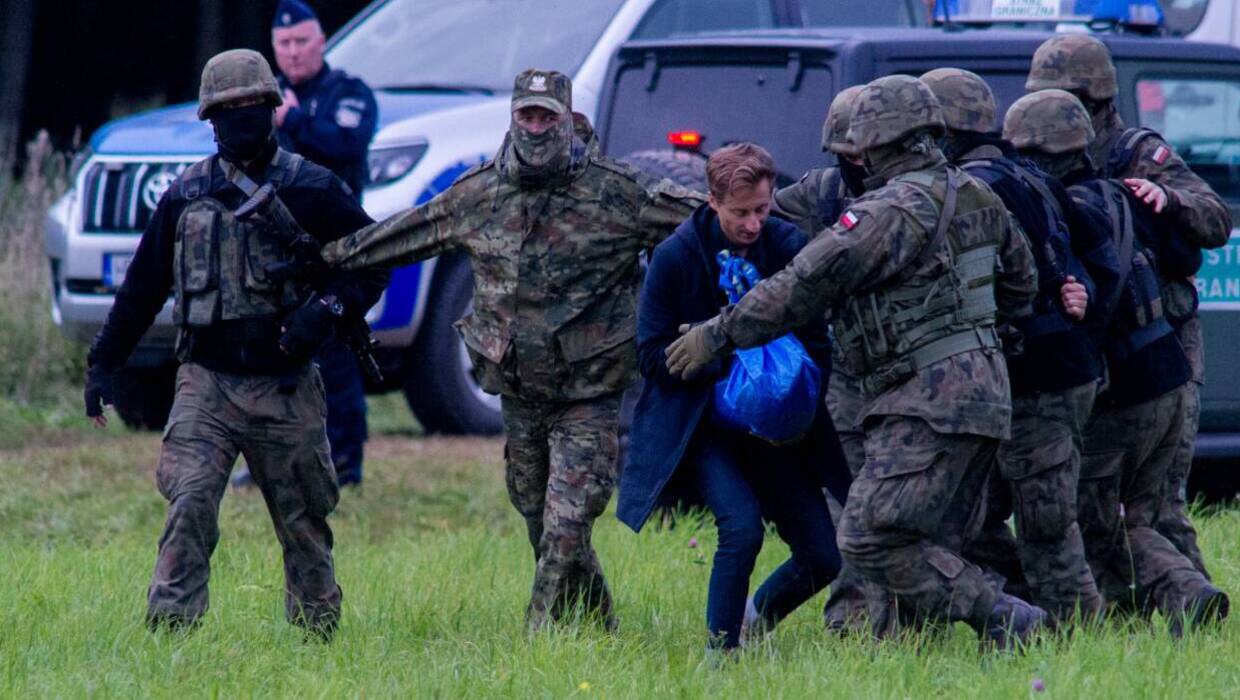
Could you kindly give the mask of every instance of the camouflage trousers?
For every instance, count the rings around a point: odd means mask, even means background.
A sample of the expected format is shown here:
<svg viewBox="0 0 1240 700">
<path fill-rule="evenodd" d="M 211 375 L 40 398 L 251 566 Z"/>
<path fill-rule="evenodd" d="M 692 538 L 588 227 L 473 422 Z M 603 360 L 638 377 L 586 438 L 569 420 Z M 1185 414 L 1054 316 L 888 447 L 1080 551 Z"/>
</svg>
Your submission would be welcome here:
<svg viewBox="0 0 1240 700">
<path fill-rule="evenodd" d="M 1155 529 L 1170 469 L 1183 434 L 1190 389 L 1182 386 L 1150 401 L 1129 407 L 1097 409 L 1086 427 L 1078 506 L 1079 520 L 1091 569 L 1108 604 L 1119 611 L 1147 613 L 1156 608 L 1166 616 L 1176 616 L 1184 609 L 1186 601 L 1207 586 L 1207 580 L 1175 546 Z"/>
<path fill-rule="evenodd" d="M 1185 388 L 1187 393 L 1183 428 L 1174 459 L 1168 473 L 1162 501 L 1156 523 L 1157 531 L 1175 545 L 1208 580 L 1210 577 L 1198 544 L 1196 531 L 1187 512 L 1187 483 L 1194 456 L 1200 416 L 1200 384 L 1191 380 Z"/>
<path fill-rule="evenodd" d="M 159 490 L 170 504 L 148 597 L 148 623 L 177 625 L 196 621 L 208 608 L 209 561 L 219 539 L 218 508 L 238 455 L 243 455 L 267 505 L 284 557 L 286 614 L 290 621 L 330 636 L 338 622 L 342 593 L 335 580 L 332 555 L 333 537 L 326 519 L 338 501 L 338 489 L 325 430 L 324 388 L 317 369 L 306 369 L 291 392 L 282 393 L 276 377 L 235 375 L 215 372 L 196 364 L 183 364 L 177 372 L 175 397 L 163 439 L 156 477 Z"/>
<path fill-rule="evenodd" d="M 888 607 L 888 597 L 881 587 L 866 581 L 853 566 L 844 563 L 837 578 L 830 584 L 830 592 L 824 607 L 824 620 L 828 630 L 844 634 L 862 630 L 869 625 L 869 618 Z M 841 359 L 837 358 L 830 376 L 826 397 L 826 406 L 839 438 L 851 474 L 854 479 L 858 476 L 865 462 L 864 433 L 857 425 L 863 403 L 859 380 L 840 369 Z M 838 529 L 844 504 L 837 504 L 828 496 L 834 526 Z"/>
<path fill-rule="evenodd" d="M 882 586 L 894 595 L 901 623 L 919 626 L 928 622 L 964 621 L 981 630 L 996 603 L 998 592 L 980 568 L 960 556 L 964 537 L 978 513 L 978 502 L 999 441 L 979 436 L 938 434 L 922 419 L 903 416 L 885 416 L 866 425 L 865 465 L 852 485 L 840 526 L 839 547 L 846 560 L 868 579 Z M 884 621 L 874 620 L 877 633 Z"/>
<path fill-rule="evenodd" d="M 1080 528 L 1077 522 L 1077 488 L 1081 465 L 1082 434 L 1094 403 L 1096 385 L 1092 382 L 1060 392 L 1041 392 L 1013 398 L 1012 438 L 1000 446 L 997 456 L 997 470 L 992 470 L 980 532 L 966 543 L 965 556 L 1004 578 L 1006 591 L 1044 608 L 1058 620 L 1067 620 L 1079 609 L 1082 615 L 1093 616 L 1101 611 L 1102 599 L 1087 562 Z M 1005 521 L 1015 512 L 1016 536 Z"/>
<path fill-rule="evenodd" d="M 609 628 L 615 627 L 611 596 L 590 539 L 594 521 L 604 510 L 615 487 L 620 396 L 615 394 L 594 399 L 572 402 L 531 401 L 504 395 L 501 404 L 506 435 L 506 482 L 511 502 L 525 519 L 536 562 L 534 580 L 526 620 L 531 631 L 541 629 L 551 620 L 564 618 L 579 602 L 589 614 L 598 614 Z"/>
</svg>

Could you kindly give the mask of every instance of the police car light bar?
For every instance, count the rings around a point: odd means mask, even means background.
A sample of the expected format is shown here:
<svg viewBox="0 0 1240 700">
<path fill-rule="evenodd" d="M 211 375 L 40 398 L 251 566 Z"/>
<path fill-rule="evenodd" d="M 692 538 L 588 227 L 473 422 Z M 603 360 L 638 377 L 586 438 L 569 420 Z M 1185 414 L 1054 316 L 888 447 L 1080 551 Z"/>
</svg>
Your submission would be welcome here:
<svg viewBox="0 0 1240 700">
<path fill-rule="evenodd" d="M 1099 24 L 1123 25 L 1136 28 L 1155 29 L 1163 25 L 1164 17 L 1158 0 L 936 0 L 933 17 L 935 24 L 945 25 L 1010 24 L 1046 23 Z"/>
</svg>

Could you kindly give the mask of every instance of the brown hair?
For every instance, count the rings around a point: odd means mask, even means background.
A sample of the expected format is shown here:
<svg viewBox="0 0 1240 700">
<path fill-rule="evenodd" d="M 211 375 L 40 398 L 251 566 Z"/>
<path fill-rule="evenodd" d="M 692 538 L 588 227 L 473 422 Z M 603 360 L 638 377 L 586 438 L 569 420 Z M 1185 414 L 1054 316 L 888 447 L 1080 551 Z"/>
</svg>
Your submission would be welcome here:
<svg viewBox="0 0 1240 700">
<path fill-rule="evenodd" d="M 727 195 L 736 190 L 756 187 L 761 181 L 766 180 L 772 185 L 775 181 L 775 164 L 769 152 L 754 143 L 740 142 L 720 148 L 711 155 L 707 163 L 706 172 L 709 190 L 716 200 L 722 201 Z"/>
</svg>

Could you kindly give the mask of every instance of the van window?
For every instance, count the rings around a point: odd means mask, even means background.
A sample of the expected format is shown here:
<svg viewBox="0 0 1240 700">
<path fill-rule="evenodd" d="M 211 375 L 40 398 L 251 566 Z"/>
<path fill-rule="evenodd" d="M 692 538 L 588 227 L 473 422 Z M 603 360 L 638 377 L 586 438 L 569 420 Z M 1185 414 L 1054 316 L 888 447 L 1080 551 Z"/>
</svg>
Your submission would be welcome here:
<svg viewBox="0 0 1240 700">
<path fill-rule="evenodd" d="M 867 0 L 863 2 L 841 2 L 837 0 L 800 0 L 800 12 L 802 24 L 807 27 L 911 26 L 927 26 L 928 22 L 925 3 L 921 0 Z"/>
<path fill-rule="evenodd" d="M 633 34 L 633 38 L 642 39 L 669 37 L 677 34 L 742 29 L 768 29 L 776 26 L 771 0 L 658 0 L 647 13 Z"/>
<path fill-rule="evenodd" d="M 1143 77 L 1136 82 L 1136 93 L 1139 125 L 1159 131 L 1190 167 L 1226 199 L 1240 202 L 1240 79 L 1220 78 L 1185 79 L 1178 77 Z"/>
<path fill-rule="evenodd" d="M 789 56 L 782 50 L 755 56 L 736 51 L 721 52 L 711 59 L 679 64 L 666 60 L 655 74 L 639 63 L 623 69 L 617 74 L 604 130 L 606 153 L 617 158 L 639 150 L 668 148 L 668 133 L 690 130 L 703 134 L 702 151 L 708 154 L 722 146 L 739 141 L 756 141 L 771 152 L 781 174 L 780 183 L 831 161 L 821 150 L 821 126 L 835 89 L 830 69 L 813 56 L 803 56 L 801 79 L 794 84 L 789 69 Z"/>
<path fill-rule="evenodd" d="M 510 91 L 515 74 L 531 66 L 573 74 L 586 58 L 625 0 L 388 0 L 347 33 L 334 39 L 328 58 L 329 62 L 358 76 L 377 89 Z"/>
</svg>

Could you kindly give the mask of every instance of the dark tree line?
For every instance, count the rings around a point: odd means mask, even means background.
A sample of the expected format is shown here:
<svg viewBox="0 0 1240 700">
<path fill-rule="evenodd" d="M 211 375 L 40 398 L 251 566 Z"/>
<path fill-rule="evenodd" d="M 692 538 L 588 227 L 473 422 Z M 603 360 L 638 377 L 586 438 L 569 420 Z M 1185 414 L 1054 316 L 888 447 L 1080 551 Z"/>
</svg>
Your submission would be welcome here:
<svg viewBox="0 0 1240 700">
<path fill-rule="evenodd" d="M 147 108 L 196 99 L 200 70 L 210 56 L 227 48 L 254 48 L 271 57 L 269 23 L 279 0 L 0 0 L 0 161 L 21 151 L 20 145 L 40 129 L 47 129 L 56 145 L 67 148 L 110 119 Z M 329 35 L 368 4 L 369 0 L 310 0 Z"/>
</svg>

